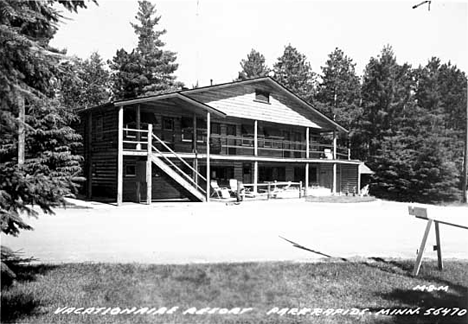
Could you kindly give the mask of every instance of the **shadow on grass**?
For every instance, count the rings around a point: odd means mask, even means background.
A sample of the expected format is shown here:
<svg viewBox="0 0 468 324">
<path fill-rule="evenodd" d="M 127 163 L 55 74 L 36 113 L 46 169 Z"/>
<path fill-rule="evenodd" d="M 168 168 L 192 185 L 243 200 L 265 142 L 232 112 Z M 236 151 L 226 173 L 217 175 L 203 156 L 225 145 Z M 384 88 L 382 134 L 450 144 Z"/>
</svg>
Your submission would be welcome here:
<svg viewBox="0 0 468 324">
<path fill-rule="evenodd" d="M 35 281 L 38 275 L 43 275 L 58 267 L 54 265 L 18 265 L 11 267 L 12 271 L 16 274 L 16 280 L 2 280 L 1 295 L 1 317 L 2 323 L 11 323 L 16 322 L 23 317 L 28 317 L 39 313 L 39 308 L 42 304 L 41 300 L 38 300 L 33 293 L 24 293 L 23 291 L 16 289 L 14 282 L 30 282 Z"/>
<path fill-rule="evenodd" d="M 468 277 L 463 274 L 463 267 L 467 265 L 461 265 L 459 269 L 447 269 L 439 272 L 434 263 L 430 263 L 421 269 L 419 277 L 412 276 L 412 272 L 414 264 L 410 261 L 388 261 L 378 258 L 370 258 L 378 263 L 375 264 L 367 264 L 382 271 L 399 274 L 409 278 L 417 278 L 421 280 L 420 286 L 425 285 L 428 289 L 430 285 L 436 288 L 431 291 L 426 290 L 402 289 L 398 288 L 388 293 L 379 294 L 379 297 L 388 300 L 394 304 L 394 307 L 388 307 L 390 316 L 380 321 L 382 323 L 392 323 L 396 324 L 407 323 L 468 323 L 468 316 L 465 311 L 468 305 L 468 287 L 467 283 Z M 402 314 L 398 315 L 391 315 L 391 310 L 397 309 L 401 310 L 405 308 L 415 310 L 419 307 L 419 312 L 409 315 Z M 382 308 L 370 308 L 372 313 L 376 313 L 382 310 Z M 442 290 L 438 290 L 439 287 L 448 287 L 448 291 Z M 457 271 L 461 273 L 461 276 L 457 275 Z M 462 317 L 458 315 L 465 313 Z M 446 311 L 445 316 L 442 310 Z"/>
</svg>

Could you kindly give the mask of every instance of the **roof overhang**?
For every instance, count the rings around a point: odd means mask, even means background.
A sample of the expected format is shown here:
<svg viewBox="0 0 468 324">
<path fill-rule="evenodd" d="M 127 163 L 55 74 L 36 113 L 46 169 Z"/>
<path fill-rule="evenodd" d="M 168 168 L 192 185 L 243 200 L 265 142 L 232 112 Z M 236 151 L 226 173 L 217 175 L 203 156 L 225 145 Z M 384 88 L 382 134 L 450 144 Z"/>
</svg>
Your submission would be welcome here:
<svg viewBox="0 0 468 324">
<path fill-rule="evenodd" d="M 98 110 L 101 108 L 118 107 L 122 107 L 141 104 L 173 99 L 177 99 L 189 104 L 189 106 L 195 107 L 204 111 L 215 114 L 217 116 L 223 118 L 228 117 L 224 112 L 191 98 L 179 92 L 174 92 L 172 93 L 138 98 L 126 100 L 121 100 L 113 102 L 108 102 L 108 103 L 90 108 L 84 109 L 79 110 L 78 112 L 83 112 L 93 110 Z"/>
<path fill-rule="evenodd" d="M 361 162 L 359 165 L 359 174 L 374 174 L 375 172 L 370 169 L 364 162 Z"/>
</svg>

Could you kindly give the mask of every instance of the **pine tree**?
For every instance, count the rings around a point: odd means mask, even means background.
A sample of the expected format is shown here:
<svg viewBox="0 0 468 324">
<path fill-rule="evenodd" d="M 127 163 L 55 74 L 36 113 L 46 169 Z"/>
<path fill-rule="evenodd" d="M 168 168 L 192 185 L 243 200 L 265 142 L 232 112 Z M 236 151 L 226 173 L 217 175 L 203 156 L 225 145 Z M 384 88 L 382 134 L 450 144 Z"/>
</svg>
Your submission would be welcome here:
<svg viewBox="0 0 468 324">
<path fill-rule="evenodd" d="M 318 86 L 316 97 L 316 102 L 320 111 L 345 127 L 350 128 L 359 115 L 360 87 L 360 83 L 359 78 L 356 74 L 355 69 L 355 65 L 349 57 L 345 55 L 342 50 L 336 48 L 329 56 L 325 66 L 322 67 L 321 81 Z"/>
<path fill-rule="evenodd" d="M 394 135 L 399 128 L 398 123 L 399 118 L 404 115 L 408 104 L 415 87 L 414 76 L 411 67 L 407 64 L 401 65 L 397 64 L 396 59 L 391 46 L 386 46 L 382 51 L 380 56 L 376 58 L 371 58 L 366 67 L 361 89 L 362 101 L 362 115 L 359 121 L 359 127 L 360 129 L 355 138 L 360 141 L 357 148 L 358 158 L 372 162 L 372 157 L 376 155 L 379 150 L 384 137 Z"/>
<path fill-rule="evenodd" d="M 392 112 L 392 130 L 385 133 L 379 143 L 379 147 L 376 154 L 372 156 L 373 165 L 375 173 L 371 192 L 379 197 L 403 201 L 413 201 L 425 203 L 452 201 L 457 200 L 460 196 L 461 157 L 463 153 L 463 144 L 454 128 L 456 124 L 451 122 L 453 117 L 454 111 L 458 111 L 458 118 L 462 119 L 465 115 L 453 99 L 457 98 L 461 103 L 465 97 L 463 86 L 455 87 L 455 82 L 465 83 L 464 75 L 455 69 L 447 69 L 447 65 L 441 65 L 439 59 L 433 57 L 427 65 L 412 71 L 413 79 L 410 95 L 403 108 Z M 400 75 L 396 74 L 394 78 L 394 83 L 398 82 Z M 449 109 L 447 102 L 451 104 Z"/>
<path fill-rule="evenodd" d="M 305 55 L 300 53 L 298 50 L 290 45 L 285 47 L 283 55 L 279 57 L 273 68 L 274 74 L 274 78 L 280 83 L 306 101 L 310 103 L 313 98 L 315 89 L 316 77 Z"/>
<path fill-rule="evenodd" d="M 265 57 L 260 53 L 253 49 L 252 49 L 250 53 L 247 55 L 247 59 L 243 59 L 240 64 L 242 69 L 239 73 L 237 80 L 244 80 L 261 77 L 268 76 L 270 70 L 265 63 Z"/>
<path fill-rule="evenodd" d="M 59 97 L 64 106 L 74 109 L 87 108 L 99 105 L 108 101 L 110 97 L 110 75 L 102 58 L 97 52 L 93 52 L 89 58 L 84 61 L 78 57 L 74 57 L 68 66 L 68 74 L 61 80 L 60 85 Z"/>
<path fill-rule="evenodd" d="M 79 145 L 80 138 L 69 125 L 77 117 L 69 110 L 64 108 L 56 98 L 56 86 L 63 76 L 61 66 L 64 55 L 47 45 L 57 30 L 57 24 L 61 16 L 51 1 L 28 1 L 0 0 L 0 55 L 1 59 L 0 70 L 0 207 L 1 232 L 17 236 L 22 229 L 32 229 L 22 220 L 21 213 L 36 216 L 37 212 L 30 207 L 37 204 L 45 213 L 53 213 L 52 208 L 62 204 L 65 196 L 73 193 L 77 186 L 80 157 L 73 153 L 73 148 Z M 25 161 L 19 161 L 18 146 L 19 131 L 24 127 L 25 131 Z M 84 1 L 56 1 L 69 10 L 75 10 L 86 7 Z M 23 122 L 17 118 L 24 104 L 26 115 Z"/>
<path fill-rule="evenodd" d="M 182 83 L 176 81 L 176 77 L 172 74 L 178 69 L 178 64 L 175 63 L 176 59 L 176 53 L 163 49 L 165 43 L 159 38 L 167 32 L 164 29 L 159 31 L 155 30 L 161 17 L 156 15 L 156 10 L 155 5 L 146 0 L 139 1 L 139 9 L 136 17 L 138 24 L 131 24 L 138 38 L 138 46 L 130 54 L 123 49 L 118 50 L 115 57 L 109 64 L 113 72 L 113 77 L 114 85 L 113 90 L 115 98 L 120 99 L 161 93 L 181 89 Z"/>
</svg>

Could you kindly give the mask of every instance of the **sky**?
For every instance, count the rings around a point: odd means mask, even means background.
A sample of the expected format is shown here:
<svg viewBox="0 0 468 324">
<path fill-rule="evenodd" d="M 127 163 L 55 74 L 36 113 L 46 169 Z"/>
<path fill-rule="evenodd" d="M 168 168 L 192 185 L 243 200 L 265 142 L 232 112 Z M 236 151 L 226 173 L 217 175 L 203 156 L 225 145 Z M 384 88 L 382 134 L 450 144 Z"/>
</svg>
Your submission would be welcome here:
<svg viewBox="0 0 468 324">
<path fill-rule="evenodd" d="M 156 4 L 157 12 L 161 17 L 157 28 L 168 30 L 162 39 L 166 44 L 165 49 L 176 52 L 179 67 L 175 74 L 188 87 L 209 85 L 212 79 L 214 84 L 228 82 L 236 78 L 241 68 L 240 63 L 253 48 L 265 56 L 267 65 L 271 67 L 283 53 L 285 46 L 291 44 L 307 57 L 315 73 L 320 73 L 330 53 L 337 47 L 343 50 L 356 64 L 356 73 L 361 76 L 370 57 L 377 57 L 385 45 L 391 44 L 399 64 L 408 63 L 415 67 L 426 64 L 431 57 L 438 57 L 445 63 L 449 61 L 466 73 L 468 69 L 468 2 L 433 0 L 429 11 L 426 3 L 415 9 L 411 8 L 423 0 L 366 1 L 264 0 L 151 0 Z M 87 9 L 80 10 L 78 14 L 64 13 L 67 19 L 62 22 L 56 35 L 50 45 L 67 50 L 68 54 L 86 58 L 96 50 L 105 60 L 111 59 L 120 47 L 130 52 L 137 44 L 137 37 L 129 22 L 134 22 L 138 7 L 137 0 L 98 0 L 98 5 L 89 2 Z"/>
</svg>

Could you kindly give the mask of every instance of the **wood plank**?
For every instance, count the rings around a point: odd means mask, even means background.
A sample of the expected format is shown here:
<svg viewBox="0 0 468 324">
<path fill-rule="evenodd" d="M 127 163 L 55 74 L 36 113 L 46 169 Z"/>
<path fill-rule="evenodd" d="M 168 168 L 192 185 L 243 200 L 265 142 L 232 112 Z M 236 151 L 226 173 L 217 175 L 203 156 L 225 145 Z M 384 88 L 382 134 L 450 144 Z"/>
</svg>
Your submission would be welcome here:
<svg viewBox="0 0 468 324">
<path fill-rule="evenodd" d="M 416 276 L 418 275 L 422 261 L 423 254 L 425 249 L 427 240 L 433 221 L 432 219 L 428 219 L 428 220 L 424 234 L 421 243 L 416 261 L 415 266 L 413 270 L 413 275 Z"/>
<path fill-rule="evenodd" d="M 441 246 L 440 233 L 439 226 L 439 222 L 435 221 L 435 229 L 436 241 L 436 245 L 438 260 L 438 268 L 439 270 L 443 270 L 442 251 Z"/>
</svg>

